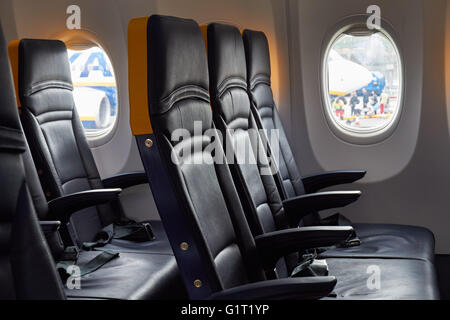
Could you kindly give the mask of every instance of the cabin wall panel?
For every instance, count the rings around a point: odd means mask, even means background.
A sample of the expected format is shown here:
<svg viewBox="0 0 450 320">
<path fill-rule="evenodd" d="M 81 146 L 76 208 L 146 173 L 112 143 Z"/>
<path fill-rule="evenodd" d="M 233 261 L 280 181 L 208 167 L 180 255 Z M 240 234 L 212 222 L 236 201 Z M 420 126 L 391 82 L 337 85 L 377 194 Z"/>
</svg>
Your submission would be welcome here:
<svg viewBox="0 0 450 320">
<path fill-rule="evenodd" d="M 330 0 L 306 1 L 289 1 L 289 5 L 297 9 L 298 25 L 291 18 L 291 43 L 299 43 L 297 48 L 290 52 L 294 77 L 292 94 L 299 92 L 299 99 L 292 99 L 303 104 L 304 108 L 292 104 L 293 122 L 291 140 L 299 164 L 304 174 L 325 170 L 363 168 L 368 170 L 368 176 L 360 183 L 344 186 L 337 189 L 360 189 L 364 194 L 357 203 L 339 211 L 355 222 L 391 223 L 419 225 L 427 227 L 435 233 L 438 253 L 450 254 L 450 235 L 448 231 L 450 224 L 450 141 L 445 89 L 445 39 L 450 36 L 448 25 L 446 30 L 447 1 L 334 1 Z M 377 144 L 365 146 L 350 144 L 336 138 L 328 127 L 322 111 L 319 72 L 321 42 L 327 32 L 339 21 L 349 15 L 361 13 L 371 4 L 379 4 L 382 16 L 392 25 L 398 37 L 398 45 L 404 57 L 406 86 L 402 117 L 396 130 L 389 139 Z"/>
</svg>

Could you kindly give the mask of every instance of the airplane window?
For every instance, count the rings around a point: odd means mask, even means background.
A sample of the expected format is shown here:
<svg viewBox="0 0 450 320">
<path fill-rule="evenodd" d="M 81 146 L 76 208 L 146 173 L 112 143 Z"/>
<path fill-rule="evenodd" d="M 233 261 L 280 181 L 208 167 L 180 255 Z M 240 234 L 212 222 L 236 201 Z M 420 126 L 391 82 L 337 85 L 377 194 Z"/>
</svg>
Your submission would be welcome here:
<svg viewBox="0 0 450 320">
<path fill-rule="evenodd" d="M 79 49 L 75 48 L 68 49 L 69 60 L 71 65 L 72 80 L 74 88 L 73 94 L 76 108 L 88 138 L 96 137 L 109 132 L 113 127 L 117 116 L 118 108 L 117 89 L 115 76 L 112 64 L 109 57 L 103 49 L 97 46 Z"/>
<path fill-rule="evenodd" d="M 355 133 L 359 135 L 369 134 L 374 135 L 390 126 L 400 113 L 402 89 L 402 72 L 399 52 L 394 42 L 384 31 L 354 31 L 350 30 L 336 36 L 329 47 L 324 62 L 324 84 L 325 106 L 332 123 L 347 133 Z"/>
</svg>

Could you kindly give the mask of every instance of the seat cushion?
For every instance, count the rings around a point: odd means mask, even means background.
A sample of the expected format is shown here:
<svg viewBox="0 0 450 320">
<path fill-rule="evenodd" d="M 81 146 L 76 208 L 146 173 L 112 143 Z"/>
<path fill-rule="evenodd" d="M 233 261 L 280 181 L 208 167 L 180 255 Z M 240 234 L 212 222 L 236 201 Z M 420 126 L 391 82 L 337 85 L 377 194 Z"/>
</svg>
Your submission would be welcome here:
<svg viewBox="0 0 450 320">
<path fill-rule="evenodd" d="M 69 290 L 65 285 L 65 292 L 68 298 L 77 299 L 110 299 L 133 300 L 176 299 L 182 299 L 186 298 L 185 290 L 179 273 L 176 261 L 173 255 L 157 254 L 144 254 L 120 253 L 119 257 L 108 262 L 98 270 L 81 277 L 81 290 Z M 82 263 L 90 260 L 100 253 L 98 251 L 82 252 L 78 262 Z"/>
<path fill-rule="evenodd" d="M 173 255 L 173 252 L 161 221 L 149 221 L 151 225 L 153 232 L 155 236 L 155 240 L 143 242 L 138 242 L 126 240 L 116 239 L 112 239 L 111 242 L 102 248 L 101 249 L 130 253 L 161 254 L 168 254 Z"/>
<path fill-rule="evenodd" d="M 361 245 L 356 247 L 346 248 L 338 248 L 324 252 L 320 256 L 325 258 L 330 257 L 377 258 L 392 258 L 415 259 L 434 262 L 434 248 L 435 242 L 433 233 L 426 228 L 413 226 L 388 224 L 352 224 L 361 241 Z"/>
<path fill-rule="evenodd" d="M 334 292 L 337 296 L 336 299 L 376 300 L 376 299 L 389 300 L 430 300 L 439 299 L 439 291 L 434 266 L 430 261 L 399 259 L 353 259 L 331 258 L 326 260 L 329 267 L 329 273 L 337 278 L 337 283 Z M 379 289 L 367 285 L 374 273 L 374 270 L 379 270 L 380 280 L 380 284 Z"/>
</svg>

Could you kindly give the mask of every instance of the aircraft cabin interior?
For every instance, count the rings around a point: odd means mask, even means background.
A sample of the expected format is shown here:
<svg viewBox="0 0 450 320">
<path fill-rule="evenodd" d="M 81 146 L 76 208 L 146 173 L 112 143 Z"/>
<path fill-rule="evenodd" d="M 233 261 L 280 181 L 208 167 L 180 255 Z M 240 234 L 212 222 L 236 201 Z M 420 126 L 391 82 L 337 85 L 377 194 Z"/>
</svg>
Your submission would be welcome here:
<svg viewBox="0 0 450 320">
<path fill-rule="evenodd" d="M 173 311 L 180 315 L 218 315 L 219 309 L 202 309 L 200 300 L 235 301 L 221 311 L 225 315 L 265 315 L 274 300 L 320 300 L 324 301 L 371 300 L 450 300 L 450 0 L 397 0 L 163 0 L 1 0 L 0 13 L 0 300 L 134 300 L 183 302 Z M 243 301 L 267 301 L 259 304 L 239 304 Z"/>
</svg>

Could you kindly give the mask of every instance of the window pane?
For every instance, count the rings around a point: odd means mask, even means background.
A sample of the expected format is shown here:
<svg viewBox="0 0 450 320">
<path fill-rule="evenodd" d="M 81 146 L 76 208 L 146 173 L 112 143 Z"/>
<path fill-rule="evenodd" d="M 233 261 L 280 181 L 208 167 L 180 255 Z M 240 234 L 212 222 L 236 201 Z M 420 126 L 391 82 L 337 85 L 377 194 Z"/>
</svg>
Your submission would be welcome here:
<svg viewBox="0 0 450 320">
<path fill-rule="evenodd" d="M 107 54 L 99 47 L 95 46 L 88 49 L 80 50 L 74 50 L 68 49 L 69 60 L 71 65 L 72 80 L 74 87 L 73 95 L 78 113 L 88 137 L 97 134 L 106 132 L 112 128 L 116 119 L 118 106 L 116 81 L 115 76 L 111 62 Z"/>
<path fill-rule="evenodd" d="M 357 35 L 341 34 L 333 43 L 327 57 L 328 107 L 332 118 L 341 129 L 357 132 L 373 132 L 385 127 L 398 115 L 401 90 L 400 58 L 396 49 L 390 39 L 380 32 L 368 35 Z"/>
</svg>

